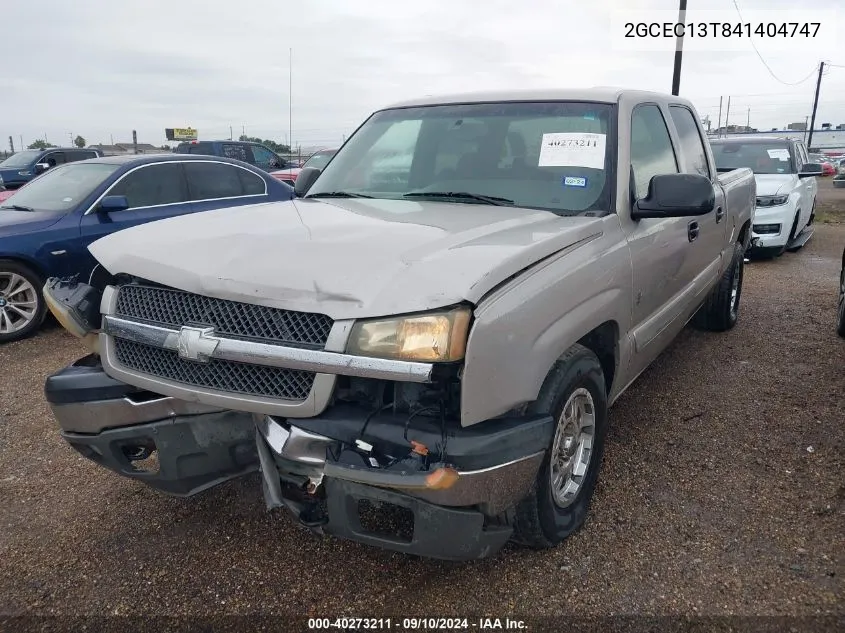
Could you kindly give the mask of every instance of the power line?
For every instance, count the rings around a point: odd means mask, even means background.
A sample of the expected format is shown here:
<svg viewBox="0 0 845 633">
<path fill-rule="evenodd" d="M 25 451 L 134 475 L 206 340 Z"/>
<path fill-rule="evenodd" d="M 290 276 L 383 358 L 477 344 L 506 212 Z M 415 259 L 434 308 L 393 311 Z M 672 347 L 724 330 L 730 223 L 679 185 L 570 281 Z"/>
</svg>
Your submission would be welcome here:
<svg viewBox="0 0 845 633">
<path fill-rule="evenodd" d="M 811 72 L 803 79 L 797 82 L 786 82 L 779 78 L 772 70 L 764 59 L 754 43 L 753 38 L 748 38 L 754 51 L 757 55 L 761 62 L 766 68 L 772 77 L 782 84 L 792 86 L 798 85 L 804 83 L 816 74 L 818 66 L 815 66 Z M 732 0 L 741 21 L 744 21 L 736 0 Z"/>
</svg>

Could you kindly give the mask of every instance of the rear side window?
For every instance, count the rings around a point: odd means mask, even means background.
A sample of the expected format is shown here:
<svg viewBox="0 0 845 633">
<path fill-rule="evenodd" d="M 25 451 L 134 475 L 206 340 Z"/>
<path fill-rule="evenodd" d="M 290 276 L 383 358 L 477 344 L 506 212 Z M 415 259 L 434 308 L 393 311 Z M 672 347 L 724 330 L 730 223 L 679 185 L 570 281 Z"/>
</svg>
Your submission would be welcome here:
<svg viewBox="0 0 845 633">
<path fill-rule="evenodd" d="M 192 154 L 207 155 L 214 155 L 213 145 L 210 143 L 198 143 L 188 146 L 188 153 Z"/>
<path fill-rule="evenodd" d="M 222 155 L 228 158 L 245 162 L 250 162 L 247 147 L 243 145 L 223 143 L 222 148 Z"/>
<path fill-rule="evenodd" d="M 74 162 L 94 158 L 98 157 L 96 153 L 92 151 L 79 151 L 77 152 L 69 152 L 66 154 L 67 162 Z"/>
<path fill-rule="evenodd" d="M 244 171 L 236 166 L 221 163 L 203 162 L 187 162 L 185 168 L 191 192 L 191 199 L 195 201 L 204 200 L 237 197 L 244 195 L 244 187 L 239 172 Z"/>
<path fill-rule="evenodd" d="M 266 185 L 264 180 L 255 174 L 245 169 L 236 168 L 236 170 L 240 179 L 244 195 L 264 195 L 266 192 Z"/>
<path fill-rule="evenodd" d="M 131 208 L 183 203 L 188 201 L 187 185 L 181 164 L 177 163 L 162 163 L 143 166 L 130 173 L 112 187 L 106 195 L 125 195 Z"/>
<path fill-rule="evenodd" d="M 687 108 L 679 106 L 670 106 L 669 112 L 679 136 L 682 161 L 683 173 L 692 174 L 699 174 L 709 179 L 711 175 L 709 170 L 705 148 L 698 127 L 691 111 Z"/>
<path fill-rule="evenodd" d="M 631 127 L 631 153 L 632 189 L 636 199 L 644 198 L 647 194 L 650 181 L 656 175 L 679 173 L 677 162 L 666 123 L 658 106 L 649 104 L 637 107 L 633 112 Z"/>
</svg>

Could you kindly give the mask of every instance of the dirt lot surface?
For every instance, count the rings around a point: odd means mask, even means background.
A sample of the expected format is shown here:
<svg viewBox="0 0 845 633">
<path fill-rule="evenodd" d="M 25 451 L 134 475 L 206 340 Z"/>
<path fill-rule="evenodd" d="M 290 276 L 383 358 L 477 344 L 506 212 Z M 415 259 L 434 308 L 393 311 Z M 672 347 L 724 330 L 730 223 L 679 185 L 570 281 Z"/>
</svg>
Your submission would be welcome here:
<svg viewBox="0 0 845 633">
<path fill-rule="evenodd" d="M 0 348 L 0 614 L 205 615 L 211 614 L 404 615 L 553 615 L 666 614 L 707 615 L 845 615 L 845 342 L 834 333 L 836 296 L 845 225 L 824 224 L 802 252 L 747 265 L 740 324 L 723 336 L 688 329 L 615 406 L 599 485 L 587 527 L 554 550 L 538 552 L 508 546 L 495 560 L 456 564 L 411 558 L 308 533 L 285 514 L 265 511 L 258 477 L 248 477 L 187 500 L 170 498 L 94 466 L 62 443 L 42 394 L 44 377 L 83 354 L 80 344 L 54 325 L 32 339 Z"/>
</svg>

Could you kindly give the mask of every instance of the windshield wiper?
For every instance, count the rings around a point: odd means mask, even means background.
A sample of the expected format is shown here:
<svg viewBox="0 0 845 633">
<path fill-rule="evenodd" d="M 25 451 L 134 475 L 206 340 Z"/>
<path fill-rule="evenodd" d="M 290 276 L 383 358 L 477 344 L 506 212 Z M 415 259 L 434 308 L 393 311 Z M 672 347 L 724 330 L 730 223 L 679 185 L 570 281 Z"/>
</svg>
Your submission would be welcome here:
<svg viewBox="0 0 845 633">
<path fill-rule="evenodd" d="M 30 207 L 16 204 L 10 205 L 4 205 L 0 206 L 0 208 L 11 209 L 30 212 L 34 211 L 34 209 Z"/>
<path fill-rule="evenodd" d="M 495 206 L 514 206 L 514 201 L 506 198 L 477 194 L 466 192 L 412 192 L 403 195 L 403 197 L 421 197 L 442 198 L 458 200 L 472 200 Z"/>
<path fill-rule="evenodd" d="M 332 192 L 323 192 L 304 196 L 307 198 L 372 198 L 372 196 L 357 193 L 341 191 L 336 191 Z"/>
</svg>

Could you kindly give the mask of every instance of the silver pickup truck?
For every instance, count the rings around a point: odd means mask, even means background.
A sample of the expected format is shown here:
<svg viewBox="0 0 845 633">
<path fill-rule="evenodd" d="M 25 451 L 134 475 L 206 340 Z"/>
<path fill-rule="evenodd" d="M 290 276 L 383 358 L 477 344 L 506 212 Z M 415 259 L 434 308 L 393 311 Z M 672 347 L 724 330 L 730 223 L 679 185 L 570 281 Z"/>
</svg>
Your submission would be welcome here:
<svg viewBox="0 0 845 633">
<path fill-rule="evenodd" d="M 293 201 L 205 212 L 120 231 L 89 246 L 100 265 L 89 281 L 48 279 L 44 297 L 61 324 L 89 345 L 93 353 L 48 378 L 44 391 L 68 443 L 94 462 L 171 494 L 189 495 L 257 469 L 269 508 L 285 507 L 312 530 L 408 553 L 450 559 L 489 557 L 509 540 L 540 548 L 554 546 L 583 525 L 600 470 L 609 407 L 691 320 L 706 330 L 727 331 L 736 324 L 755 197 L 755 180 L 749 168 L 719 174 L 692 104 L 677 97 L 628 90 L 594 89 L 457 95 L 402 103 L 376 112 L 365 121 L 322 170 L 304 169 Z"/>
</svg>

